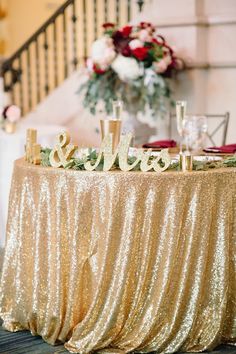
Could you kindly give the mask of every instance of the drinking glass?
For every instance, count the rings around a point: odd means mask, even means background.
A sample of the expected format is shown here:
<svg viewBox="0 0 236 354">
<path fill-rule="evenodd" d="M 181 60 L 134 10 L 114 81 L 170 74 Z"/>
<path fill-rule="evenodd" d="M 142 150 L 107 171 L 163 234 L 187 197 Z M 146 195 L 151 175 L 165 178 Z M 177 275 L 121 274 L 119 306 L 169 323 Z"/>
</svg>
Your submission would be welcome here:
<svg viewBox="0 0 236 354">
<path fill-rule="evenodd" d="M 180 136 L 180 154 L 182 154 L 183 134 L 185 121 L 186 119 L 186 108 L 187 102 L 185 101 L 176 101 L 176 116 L 177 130 Z"/>
<path fill-rule="evenodd" d="M 186 145 L 189 149 L 195 153 L 200 152 L 205 146 L 206 135 L 208 127 L 207 123 L 207 119 L 206 116 L 200 115 L 192 115 L 194 116 L 189 116 L 185 119 L 183 127 L 183 134 Z"/>
</svg>

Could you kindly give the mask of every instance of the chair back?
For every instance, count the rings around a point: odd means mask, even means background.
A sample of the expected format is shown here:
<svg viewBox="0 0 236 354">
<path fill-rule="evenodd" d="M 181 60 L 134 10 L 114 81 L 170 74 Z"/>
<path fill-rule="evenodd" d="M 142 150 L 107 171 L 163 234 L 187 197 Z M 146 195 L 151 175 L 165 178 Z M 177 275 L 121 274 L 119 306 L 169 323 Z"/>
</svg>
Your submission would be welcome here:
<svg viewBox="0 0 236 354">
<path fill-rule="evenodd" d="M 207 117 L 208 129 L 206 136 L 207 134 L 207 139 L 206 144 L 209 145 L 209 144 L 213 146 L 225 145 L 226 143 L 227 134 L 230 115 L 230 114 L 231 113 L 227 112 L 224 114 L 200 114 Z M 169 119 L 169 138 L 171 139 L 178 138 L 178 134 L 176 124 L 176 115 L 174 114 L 170 114 Z"/>
</svg>

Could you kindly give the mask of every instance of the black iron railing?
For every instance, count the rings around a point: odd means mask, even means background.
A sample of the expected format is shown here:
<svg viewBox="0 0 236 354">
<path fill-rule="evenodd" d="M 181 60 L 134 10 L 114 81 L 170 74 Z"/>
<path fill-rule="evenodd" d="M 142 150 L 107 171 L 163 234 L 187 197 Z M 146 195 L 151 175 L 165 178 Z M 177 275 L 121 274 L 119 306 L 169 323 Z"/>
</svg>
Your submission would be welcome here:
<svg viewBox="0 0 236 354">
<path fill-rule="evenodd" d="M 105 22 L 113 22 L 119 25 L 123 25 L 131 20 L 133 12 L 137 6 L 140 12 L 145 1 L 135 0 L 68 0 L 2 65 L 2 74 L 4 81 L 4 88 L 11 96 L 11 101 L 21 107 L 23 114 L 29 111 L 34 107 L 66 78 L 81 65 L 83 65 L 88 55 L 88 51 L 92 41 L 98 37 L 101 33 L 101 25 Z"/>
</svg>

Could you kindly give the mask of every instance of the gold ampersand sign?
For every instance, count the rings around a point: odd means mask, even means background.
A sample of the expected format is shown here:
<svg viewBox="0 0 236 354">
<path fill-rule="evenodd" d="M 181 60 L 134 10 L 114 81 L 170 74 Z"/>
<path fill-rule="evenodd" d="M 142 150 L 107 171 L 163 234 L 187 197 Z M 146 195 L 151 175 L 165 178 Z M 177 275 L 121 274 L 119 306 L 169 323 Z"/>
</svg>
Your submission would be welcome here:
<svg viewBox="0 0 236 354">
<path fill-rule="evenodd" d="M 68 132 L 63 132 L 58 135 L 56 139 L 57 139 L 57 142 L 54 148 L 51 152 L 49 158 L 51 166 L 57 168 L 62 167 L 66 167 L 66 166 L 77 149 L 77 146 L 70 144 L 70 136 Z"/>
</svg>

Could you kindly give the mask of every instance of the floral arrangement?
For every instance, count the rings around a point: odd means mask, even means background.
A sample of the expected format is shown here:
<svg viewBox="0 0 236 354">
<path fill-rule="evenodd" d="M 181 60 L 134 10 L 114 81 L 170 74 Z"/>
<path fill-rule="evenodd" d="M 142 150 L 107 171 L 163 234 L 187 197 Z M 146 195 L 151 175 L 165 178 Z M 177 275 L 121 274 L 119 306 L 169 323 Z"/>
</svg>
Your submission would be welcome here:
<svg viewBox="0 0 236 354">
<path fill-rule="evenodd" d="M 173 50 L 166 42 L 164 38 L 157 33 L 155 27 L 150 23 L 142 22 L 136 26 L 126 26 L 120 29 L 116 29 L 115 25 L 111 23 L 107 23 L 103 24 L 104 32 L 103 36 L 95 41 L 92 45 L 91 56 L 87 61 L 87 68 L 89 75 L 88 81 L 83 84 L 79 89 L 79 93 L 84 92 L 84 107 L 89 109 L 91 113 L 95 114 L 98 103 L 104 102 L 105 109 L 108 114 L 112 111 L 111 100 L 121 99 L 124 103 L 124 108 L 130 113 L 144 112 L 150 108 L 154 116 L 158 113 L 165 112 L 166 104 L 170 97 L 171 92 L 168 78 L 170 78 L 174 72 L 183 68 L 183 61 L 176 56 Z"/>
</svg>

